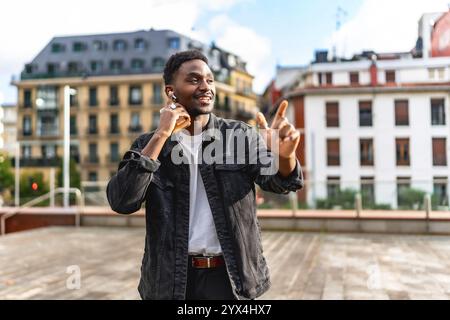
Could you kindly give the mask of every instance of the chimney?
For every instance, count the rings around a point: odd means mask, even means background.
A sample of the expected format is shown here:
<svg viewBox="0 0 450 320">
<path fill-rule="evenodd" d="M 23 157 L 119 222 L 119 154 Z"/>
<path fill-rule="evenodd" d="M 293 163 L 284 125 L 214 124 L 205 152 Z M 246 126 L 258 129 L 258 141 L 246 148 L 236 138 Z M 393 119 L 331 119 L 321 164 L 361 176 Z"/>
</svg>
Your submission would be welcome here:
<svg viewBox="0 0 450 320">
<path fill-rule="evenodd" d="M 372 55 L 372 62 L 370 68 L 370 74 L 371 86 L 377 86 L 378 84 L 377 74 L 378 72 L 376 61 L 376 54 Z"/>
</svg>

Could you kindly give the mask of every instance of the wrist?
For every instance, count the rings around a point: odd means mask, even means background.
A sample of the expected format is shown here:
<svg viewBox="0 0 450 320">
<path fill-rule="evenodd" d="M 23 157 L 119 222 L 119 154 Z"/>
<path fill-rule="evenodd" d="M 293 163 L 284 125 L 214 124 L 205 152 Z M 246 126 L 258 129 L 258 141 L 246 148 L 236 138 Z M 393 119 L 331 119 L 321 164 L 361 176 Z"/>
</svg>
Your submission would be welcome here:
<svg viewBox="0 0 450 320">
<path fill-rule="evenodd" d="M 157 129 L 154 134 L 155 137 L 160 139 L 164 139 L 166 140 L 170 137 L 170 133 L 162 131 L 163 130 Z"/>
</svg>

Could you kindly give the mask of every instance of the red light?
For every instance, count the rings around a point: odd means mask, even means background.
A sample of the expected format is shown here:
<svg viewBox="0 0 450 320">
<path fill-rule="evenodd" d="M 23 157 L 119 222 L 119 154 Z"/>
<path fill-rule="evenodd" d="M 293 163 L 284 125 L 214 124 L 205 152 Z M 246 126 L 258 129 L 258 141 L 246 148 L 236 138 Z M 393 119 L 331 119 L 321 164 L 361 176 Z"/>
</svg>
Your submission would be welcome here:
<svg viewBox="0 0 450 320">
<path fill-rule="evenodd" d="M 32 186 L 32 190 L 36 191 L 38 188 L 38 184 L 34 182 L 34 184 L 33 182 L 31 188 Z"/>
</svg>

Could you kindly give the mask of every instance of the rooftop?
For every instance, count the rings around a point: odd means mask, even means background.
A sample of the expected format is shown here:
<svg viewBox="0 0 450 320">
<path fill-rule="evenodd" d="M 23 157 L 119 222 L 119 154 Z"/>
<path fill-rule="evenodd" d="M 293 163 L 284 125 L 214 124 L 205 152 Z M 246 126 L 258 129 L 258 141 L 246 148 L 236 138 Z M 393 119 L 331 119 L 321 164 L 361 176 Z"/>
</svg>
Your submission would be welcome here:
<svg viewBox="0 0 450 320">
<path fill-rule="evenodd" d="M 450 236 L 421 236 L 358 234 L 263 232 L 263 246 L 272 276 L 272 287 L 261 299 L 450 299 L 450 277 L 448 273 L 450 265 Z M 0 299 L 140 299 L 137 290 L 145 233 L 143 228 L 53 227 L 10 234 L 0 238 Z M 67 290 L 66 282 L 72 274 L 67 272 L 71 266 L 79 266 L 81 273 L 81 289 Z"/>
</svg>

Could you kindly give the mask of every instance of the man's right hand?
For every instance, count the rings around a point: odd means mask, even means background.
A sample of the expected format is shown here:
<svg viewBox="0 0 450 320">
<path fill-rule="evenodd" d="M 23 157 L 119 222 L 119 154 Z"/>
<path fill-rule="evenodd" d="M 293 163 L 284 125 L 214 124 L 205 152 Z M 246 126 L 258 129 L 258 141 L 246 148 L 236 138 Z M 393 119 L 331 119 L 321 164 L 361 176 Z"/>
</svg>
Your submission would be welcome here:
<svg viewBox="0 0 450 320">
<path fill-rule="evenodd" d="M 160 122 L 158 127 L 156 131 L 158 135 L 169 138 L 173 134 L 191 125 L 191 119 L 184 106 L 180 104 L 176 103 L 175 104 L 177 108 L 175 109 L 171 109 L 170 106 L 174 103 L 170 102 L 165 107 L 160 110 Z"/>
</svg>

